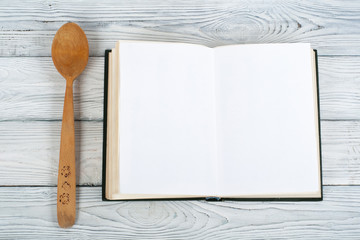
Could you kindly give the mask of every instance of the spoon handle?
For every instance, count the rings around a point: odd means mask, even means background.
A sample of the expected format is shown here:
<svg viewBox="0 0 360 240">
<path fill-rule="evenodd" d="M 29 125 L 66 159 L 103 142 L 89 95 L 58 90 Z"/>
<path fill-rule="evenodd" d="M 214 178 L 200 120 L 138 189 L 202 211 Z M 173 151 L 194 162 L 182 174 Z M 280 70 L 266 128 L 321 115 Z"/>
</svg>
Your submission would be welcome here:
<svg viewBox="0 0 360 240">
<path fill-rule="evenodd" d="M 62 124 L 61 133 L 60 153 L 59 162 L 57 194 L 57 215 L 59 226 L 65 228 L 70 227 L 74 224 L 76 215 L 76 181 L 75 158 L 75 144 L 74 121 L 73 98 L 73 82 L 71 79 L 67 79 L 64 103 Z"/>
</svg>

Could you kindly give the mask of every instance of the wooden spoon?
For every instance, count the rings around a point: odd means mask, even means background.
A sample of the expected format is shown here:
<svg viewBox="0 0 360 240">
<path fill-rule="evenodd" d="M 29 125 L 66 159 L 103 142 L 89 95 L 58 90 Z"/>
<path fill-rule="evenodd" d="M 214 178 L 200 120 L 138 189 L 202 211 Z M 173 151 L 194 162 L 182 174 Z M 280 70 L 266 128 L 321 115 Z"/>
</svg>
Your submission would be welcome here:
<svg viewBox="0 0 360 240">
<path fill-rule="evenodd" d="M 66 86 L 63 113 L 61 136 L 59 164 L 57 194 L 57 215 L 59 226 L 65 228 L 70 227 L 74 224 L 76 215 L 76 181 L 75 158 L 75 145 L 74 122 L 73 97 L 73 82 L 81 73 L 85 68 L 88 62 L 89 52 L 88 42 L 84 32 L 76 23 L 66 23 L 57 32 L 53 40 L 52 47 L 52 58 L 55 66 L 58 71 L 66 80 Z"/>
</svg>

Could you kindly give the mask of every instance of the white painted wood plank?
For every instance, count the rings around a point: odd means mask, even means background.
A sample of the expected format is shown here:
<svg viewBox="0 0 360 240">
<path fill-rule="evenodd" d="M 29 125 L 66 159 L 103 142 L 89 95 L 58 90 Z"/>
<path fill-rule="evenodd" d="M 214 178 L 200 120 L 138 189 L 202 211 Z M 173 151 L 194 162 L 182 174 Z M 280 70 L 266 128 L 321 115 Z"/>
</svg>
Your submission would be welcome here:
<svg viewBox="0 0 360 240">
<path fill-rule="evenodd" d="M 38 1 L 5 0 L 0 2 L 0 56 L 50 56 L 51 43 L 56 30 L 67 21 L 77 22 L 85 31 L 89 39 L 91 56 L 102 56 L 105 49 L 113 47 L 116 40 L 123 39 L 166 41 L 197 43 L 212 46 L 240 43 L 299 42 L 311 42 L 319 51 L 319 55 L 360 55 L 360 27 L 360 3 L 356 1 L 331 0 L 327 1 L 318 0 L 294 1 L 279 1 L 275 0 L 265 1 L 254 0 L 248 1 L 220 1 L 216 0 L 206 1 L 165 1 L 161 0 L 143 1 L 116 1 L 112 0 L 104 1 L 91 0 L 87 1 Z"/>
<path fill-rule="evenodd" d="M 62 120 L 63 103 L 65 92 L 65 80 L 57 71 L 53 64 L 51 57 L 40 57 L 30 58 L 26 57 L 20 58 L 0 58 L 0 120 Z M 90 58 L 87 66 L 83 72 L 74 83 L 74 113 L 75 119 L 82 119 L 101 120 L 103 117 L 103 99 L 104 71 L 104 58 Z"/>
<path fill-rule="evenodd" d="M 0 122 L 0 185 L 12 186 L 21 185 L 46 185 L 55 186 L 57 183 L 57 178 L 60 138 L 60 133 L 61 121 L 52 121 L 18 122 Z M 360 121 L 322 121 L 323 181 L 325 185 L 335 185 L 360 184 Z M 100 185 L 102 178 L 101 174 L 102 164 L 102 122 L 84 121 L 76 122 L 75 128 L 76 134 L 77 183 L 84 185 Z"/>
<path fill-rule="evenodd" d="M 356 239 L 360 234 L 360 186 L 333 186 L 324 188 L 324 200 L 320 202 L 241 202 L 231 201 L 217 202 L 195 201 L 138 201 L 116 202 L 101 202 L 101 187 L 84 187 L 78 188 L 78 197 L 77 218 L 74 226 L 69 229 L 62 229 L 57 226 L 56 213 L 56 187 L 36 187 L 28 188 L 22 187 L 0 188 L 0 238 L 7 239 L 57 239 L 61 238 L 92 239 L 252 239 Z"/>
<path fill-rule="evenodd" d="M 0 122 L 0 185 L 57 185 L 57 180 L 60 140 L 61 125 L 61 121 L 40 121 L 30 122 L 27 121 L 23 122 Z M 101 184 L 102 174 L 102 122 L 77 122 L 75 124 L 76 166 L 77 184 Z"/>
<path fill-rule="evenodd" d="M 341 184 L 345 185 L 350 184 L 360 184 L 360 121 L 323 121 L 321 125 L 322 129 L 321 130 L 322 136 L 321 136 L 323 163 L 323 180 L 325 184 Z"/>
<path fill-rule="evenodd" d="M 0 121 L 21 120 L 61 120 L 65 87 L 65 81 L 55 68 L 50 57 L 10 57 L 8 58 L 0 58 Z M 342 57 L 319 57 L 320 98 L 321 110 L 321 119 L 327 119 L 345 120 L 348 119 L 360 119 L 360 74 L 360 56 Z M 91 57 L 87 66 L 83 74 L 74 82 L 74 96 L 75 118 L 79 120 L 102 120 L 103 116 L 103 83 L 104 59 L 101 57 Z"/>
<path fill-rule="evenodd" d="M 319 71 L 319 79 L 321 119 L 334 119 L 341 120 L 360 119 L 360 57 L 321 57 L 318 59 Z"/>
</svg>

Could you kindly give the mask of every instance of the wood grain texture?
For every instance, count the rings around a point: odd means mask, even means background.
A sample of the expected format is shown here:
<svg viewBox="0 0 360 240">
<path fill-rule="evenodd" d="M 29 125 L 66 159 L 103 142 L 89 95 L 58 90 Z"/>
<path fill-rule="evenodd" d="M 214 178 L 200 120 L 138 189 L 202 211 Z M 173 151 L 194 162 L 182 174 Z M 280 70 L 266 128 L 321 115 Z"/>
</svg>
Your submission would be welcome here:
<svg viewBox="0 0 360 240">
<path fill-rule="evenodd" d="M 62 117 L 62 110 L 65 86 L 65 82 L 60 74 L 56 70 L 52 62 L 50 57 L 13 57 L 9 58 L 0 58 L 0 121 L 7 121 L 14 120 L 18 121 L 31 120 L 60 120 Z M 339 56 L 333 57 L 319 57 L 319 72 L 321 115 L 321 119 L 340 120 L 351 120 L 360 119 L 360 56 L 351 56 L 349 57 Z M 80 120 L 102 120 L 103 116 L 103 89 L 104 59 L 101 57 L 91 57 L 85 71 L 78 78 L 74 83 L 74 103 L 75 119 Z"/>
<path fill-rule="evenodd" d="M 280 1 L 276 0 L 264 1 L 255 0 L 225 1 L 214 0 L 208 1 L 167 1 L 159 0 L 143 1 L 137 0 L 115 1 L 111 0 L 103 1 L 92 0 L 88 1 L 34 1 L 10 0 L 0 1 L 0 56 L 50 56 L 50 48 L 52 39 L 56 31 L 60 26 L 69 21 L 77 22 L 84 30 L 88 37 L 91 56 L 102 56 L 104 49 L 113 47 L 116 40 L 121 39 L 146 40 L 198 43 L 210 46 L 214 46 L 238 43 L 300 42 L 311 42 L 313 46 L 318 49 L 320 55 L 360 55 L 360 27 L 360 3 L 356 1 L 331 0 L 327 1 L 318 0 L 294 1 Z"/>
<path fill-rule="evenodd" d="M 262 1 L 258 0 L 221 1 L 217 0 L 202 1 L 158 0 L 103 0 L 76 1 L 2 0 L 0 7 L 0 186 L 28 185 L 32 187 L 0 187 L 0 239 L 185 239 L 357 239 L 360 235 L 360 120 L 360 40 L 360 2 L 349 0 Z M 76 119 L 75 126 L 77 182 L 82 185 L 99 185 L 101 181 L 102 108 L 103 100 L 103 57 L 105 49 L 112 48 L 118 39 L 148 40 L 195 43 L 211 46 L 239 43 L 299 42 L 311 42 L 313 47 L 318 48 L 319 57 L 321 118 L 328 121 L 322 121 L 323 177 L 325 185 L 354 185 L 350 186 L 324 186 L 324 202 L 246 202 L 162 201 L 116 202 L 101 202 L 101 187 L 78 187 L 78 217 L 72 229 L 58 229 L 56 217 L 56 188 L 62 108 L 65 83 L 52 64 L 50 56 L 52 40 L 58 28 L 68 21 L 78 22 L 88 36 L 91 57 L 87 69 L 74 84 L 74 106 Z"/>
<path fill-rule="evenodd" d="M 326 121 L 321 123 L 322 131 L 322 142 L 323 165 L 323 179 L 325 184 L 345 184 L 343 185 L 359 184 L 360 176 L 360 121 Z M 346 176 L 346 181 L 342 181 L 344 176 Z"/>
<path fill-rule="evenodd" d="M 55 186 L 57 181 L 57 171 L 60 141 L 60 132 L 61 122 L 57 121 L 50 121 L 18 122 L 7 121 L 0 123 L 0 185 L 8 186 L 21 185 L 38 185 Z M 323 176 L 324 185 L 335 185 L 360 184 L 360 121 L 323 121 L 321 125 L 322 129 Z M 88 121 L 78 121 L 75 125 L 77 183 L 83 185 L 101 185 L 102 138 L 102 122 Z"/>
<path fill-rule="evenodd" d="M 320 202 L 241 202 L 231 201 L 217 202 L 195 201 L 136 201 L 114 202 L 101 202 L 100 193 L 100 187 L 80 187 L 78 195 L 78 217 L 72 229 L 61 229 L 57 227 L 56 214 L 56 187 L 34 187 L 30 188 L 22 187 L 0 188 L 0 239 L 66 239 L 194 239 L 353 239 L 360 235 L 360 186 L 333 186 L 324 188 L 324 200 Z"/>
<path fill-rule="evenodd" d="M 0 122 L 0 185 L 47 185 L 56 186 L 59 156 L 60 140 L 61 121 L 39 121 L 31 122 L 28 121 L 24 122 Z M 75 124 L 76 165 L 76 184 L 84 185 L 101 184 L 102 148 L 102 122 L 77 122 Z"/>
<path fill-rule="evenodd" d="M 14 58 L 0 58 L 0 120 L 15 120 L 19 121 L 30 120 L 61 120 L 64 100 L 65 87 L 66 83 L 62 76 L 58 73 L 52 62 L 51 57 L 37 57 L 33 58 L 21 57 Z M 102 120 L 103 114 L 103 97 L 104 65 L 103 58 L 90 58 L 86 69 L 77 79 L 74 83 L 74 115 L 75 119 L 90 120 Z"/>
<path fill-rule="evenodd" d="M 58 171 L 57 194 L 57 213 L 59 226 L 65 228 L 70 227 L 74 224 L 76 216 L 76 156 L 75 133 L 74 119 L 73 98 L 73 78 L 68 78 L 66 81 L 66 88 L 64 100 L 63 114 L 60 143 Z"/>
<path fill-rule="evenodd" d="M 360 57 L 321 57 L 318 59 L 319 71 L 319 79 L 320 99 L 321 119 L 344 120 L 360 119 Z"/>
<path fill-rule="evenodd" d="M 76 189 L 75 148 L 74 106 L 73 101 L 73 82 L 83 71 L 88 63 L 89 53 L 89 48 L 85 33 L 76 23 L 66 23 L 58 30 L 53 40 L 52 47 L 52 59 L 57 70 L 66 80 L 66 87 L 64 101 L 61 134 L 58 175 L 57 194 L 57 215 L 59 226 L 63 228 L 71 227 L 74 224 L 76 216 Z"/>
</svg>

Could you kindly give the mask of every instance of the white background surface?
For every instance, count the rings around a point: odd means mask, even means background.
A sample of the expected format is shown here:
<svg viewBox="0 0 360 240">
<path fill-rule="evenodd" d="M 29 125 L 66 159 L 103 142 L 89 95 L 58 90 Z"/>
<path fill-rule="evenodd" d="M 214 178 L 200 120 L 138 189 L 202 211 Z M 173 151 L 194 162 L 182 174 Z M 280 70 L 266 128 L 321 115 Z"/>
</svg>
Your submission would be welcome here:
<svg viewBox="0 0 360 240">
<path fill-rule="evenodd" d="M 0 203 L 0 239 L 90 239 L 270 239 L 356 239 L 360 234 L 360 68 L 360 3 L 356 1 L 255 1 L 139 1 L 31 1 L 0 1 Z M 198 43 L 213 46 L 242 43 L 293 42 L 311 42 L 319 54 L 320 95 L 323 160 L 324 200 L 320 202 L 237 202 L 173 201 L 101 202 L 101 171 L 103 95 L 103 51 L 112 47 L 119 38 L 141 40 L 154 40 Z M 58 229 L 56 217 L 56 189 L 61 120 L 65 83 L 54 67 L 50 56 L 52 39 L 59 27 L 68 21 L 75 21 L 85 30 L 90 44 L 90 57 L 87 69 L 74 83 L 74 96 L 77 160 L 78 203 L 77 220 L 72 229 Z"/>
</svg>

